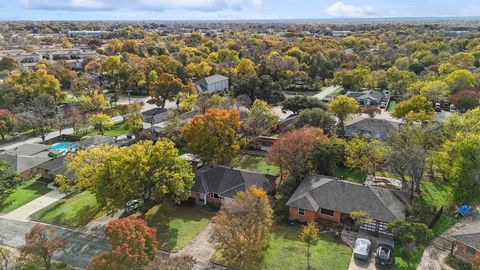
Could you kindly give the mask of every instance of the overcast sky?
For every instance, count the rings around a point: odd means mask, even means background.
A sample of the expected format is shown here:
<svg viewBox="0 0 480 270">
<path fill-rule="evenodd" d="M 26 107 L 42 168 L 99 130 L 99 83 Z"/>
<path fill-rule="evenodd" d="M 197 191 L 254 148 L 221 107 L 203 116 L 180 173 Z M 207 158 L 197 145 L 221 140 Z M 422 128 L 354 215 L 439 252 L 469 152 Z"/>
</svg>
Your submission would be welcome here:
<svg viewBox="0 0 480 270">
<path fill-rule="evenodd" d="M 5 20 L 215 20 L 238 19 L 307 19 L 340 18 L 407 17 L 480 16 L 480 0 L 343 0 L 339 1 L 333 0 L 0 0 L 0 19 Z"/>
</svg>

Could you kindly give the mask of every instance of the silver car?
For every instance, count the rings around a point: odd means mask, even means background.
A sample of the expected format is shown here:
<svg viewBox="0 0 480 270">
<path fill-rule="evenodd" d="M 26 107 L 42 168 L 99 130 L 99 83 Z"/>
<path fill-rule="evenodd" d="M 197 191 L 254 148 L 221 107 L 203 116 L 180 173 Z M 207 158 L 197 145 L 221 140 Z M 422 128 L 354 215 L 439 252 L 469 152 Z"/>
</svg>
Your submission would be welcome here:
<svg viewBox="0 0 480 270">
<path fill-rule="evenodd" d="M 353 253 L 354 257 L 354 258 L 365 261 L 368 261 L 371 247 L 371 241 L 367 239 L 361 238 L 357 238 L 355 242 L 355 245 Z"/>
</svg>

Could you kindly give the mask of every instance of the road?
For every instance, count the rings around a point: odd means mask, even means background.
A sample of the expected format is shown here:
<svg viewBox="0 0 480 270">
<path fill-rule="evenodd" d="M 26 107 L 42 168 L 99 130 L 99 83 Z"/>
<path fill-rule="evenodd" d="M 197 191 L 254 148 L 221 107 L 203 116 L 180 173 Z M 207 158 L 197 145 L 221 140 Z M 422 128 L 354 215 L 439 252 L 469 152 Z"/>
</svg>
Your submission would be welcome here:
<svg viewBox="0 0 480 270">
<path fill-rule="evenodd" d="M 331 86 L 327 87 L 319 93 L 313 96 L 316 98 L 321 100 L 325 98 L 329 95 L 331 94 L 341 86 L 334 85 L 336 86 Z"/>
<path fill-rule="evenodd" d="M 96 231 L 87 233 L 80 231 L 50 226 L 54 228 L 59 236 L 65 239 L 66 246 L 65 249 L 55 255 L 53 259 L 59 261 L 81 268 L 85 268 L 92 257 L 99 253 L 108 251 L 108 246 L 101 232 Z M 0 243 L 14 248 L 18 248 L 25 244 L 25 234 L 34 226 L 35 222 L 10 220 L 0 218 Z"/>
</svg>

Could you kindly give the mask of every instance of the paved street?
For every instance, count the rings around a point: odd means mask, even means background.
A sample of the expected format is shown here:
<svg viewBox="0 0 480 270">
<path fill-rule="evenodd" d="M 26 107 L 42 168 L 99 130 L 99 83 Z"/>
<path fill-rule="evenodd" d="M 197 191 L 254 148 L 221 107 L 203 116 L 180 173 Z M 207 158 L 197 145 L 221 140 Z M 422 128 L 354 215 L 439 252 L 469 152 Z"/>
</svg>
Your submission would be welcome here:
<svg viewBox="0 0 480 270">
<path fill-rule="evenodd" d="M 340 87 L 341 86 L 334 85 L 336 86 L 332 86 L 326 87 L 323 91 L 313 96 L 316 98 L 321 100 L 322 99 L 323 99 L 332 93 Z"/>
</svg>

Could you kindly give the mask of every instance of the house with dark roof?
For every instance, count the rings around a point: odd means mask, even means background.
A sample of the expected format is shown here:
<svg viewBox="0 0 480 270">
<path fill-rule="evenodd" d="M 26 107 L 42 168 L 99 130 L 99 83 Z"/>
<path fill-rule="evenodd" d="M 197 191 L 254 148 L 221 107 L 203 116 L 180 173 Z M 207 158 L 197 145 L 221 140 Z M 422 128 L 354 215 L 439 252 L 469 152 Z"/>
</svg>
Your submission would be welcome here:
<svg viewBox="0 0 480 270">
<path fill-rule="evenodd" d="M 196 87 L 200 94 L 210 94 L 227 91 L 229 86 L 229 78 L 222 75 L 216 74 L 211 76 L 203 78 L 198 80 L 194 83 Z"/>
<path fill-rule="evenodd" d="M 405 219 L 405 215 L 409 202 L 409 198 L 407 194 L 402 191 L 364 185 L 336 179 L 331 177 L 319 175 L 313 175 L 306 178 L 299 186 L 286 204 L 289 209 L 289 219 L 304 222 L 314 222 L 318 220 L 334 223 L 339 225 L 345 222 L 351 223 L 350 213 L 361 210 L 365 211 L 370 215 L 371 221 L 362 225 L 360 228 L 367 231 L 372 231 L 384 234 L 390 234 L 385 231 L 387 225 L 393 221 Z"/>
<path fill-rule="evenodd" d="M 47 156 L 36 156 L 22 155 L 7 153 L 2 153 L 0 156 L 0 161 L 5 161 L 11 164 L 13 170 L 20 174 L 23 179 L 29 179 L 38 174 L 38 166 L 52 159 Z"/>
<path fill-rule="evenodd" d="M 385 92 L 388 93 L 390 92 L 386 91 L 370 90 L 367 90 L 363 91 L 347 91 L 345 95 L 352 98 L 356 99 L 358 103 L 364 106 L 379 106 L 383 99 L 387 100 Z"/>
<path fill-rule="evenodd" d="M 48 161 L 38 166 L 38 173 L 41 174 L 42 178 L 48 179 L 50 180 L 54 180 L 56 176 L 60 174 L 65 176 L 71 179 L 75 179 L 75 176 L 72 172 L 68 171 L 68 169 L 66 163 L 66 156 L 62 156 L 62 157 Z"/>
<path fill-rule="evenodd" d="M 27 144 L 23 144 L 11 149 L 6 150 L 6 154 L 7 153 L 11 155 L 18 155 L 31 156 L 38 155 L 47 156 L 48 154 L 48 150 L 49 150 L 51 146 L 50 145 L 42 144 L 29 143 Z"/>
<path fill-rule="evenodd" d="M 395 131 L 399 130 L 401 126 L 401 122 L 394 121 L 380 118 L 371 117 L 363 115 L 358 115 L 347 121 L 345 125 L 344 136 L 347 137 L 351 137 L 357 134 L 361 136 L 369 135 L 372 138 L 383 140 L 385 140 L 388 134 Z"/>
<path fill-rule="evenodd" d="M 284 119 L 279 121 L 278 124 L 277 128 L 278 132 L 283 133 L 289 131 L 289 126 L 298 118 L 298 114 L 292 114 L 290 115 Z"/>
<path fill-rule="evenodd" d="M 214 205 L 220 205 L 224 203 L 228 203 L 239 191 L 244 191 L 250 187 L 255 186 L 264 190 L 268 193 L 273 191 L 275 188 L 275 182 L 276 176 L 268 175 L 230 167 L 218 165 L 204 165 L 195 172 L 194 185 L 192 189 L 191 197 L 195 200 L 196 204 L 201 205 L 213 204 Z"/>
<path fill-rule="evenodd" d="M 467 225 L 461 229 L 452 234 L 451 237 L 455 240 L 453 252 L 454 256 L 463 261 L 468 263 L 472 263 L 475 256 L 480 256 L 480 219 L 474 222 Z"/>
<path fill-rule="evenodd" d="M 168 113 L 167 109 L 158 107 L 153 109 L 152 109 L 142 112 L 142 117 L 144 122 L 155 125 L 164 121 L 168 119 Z"/>
</svg>

